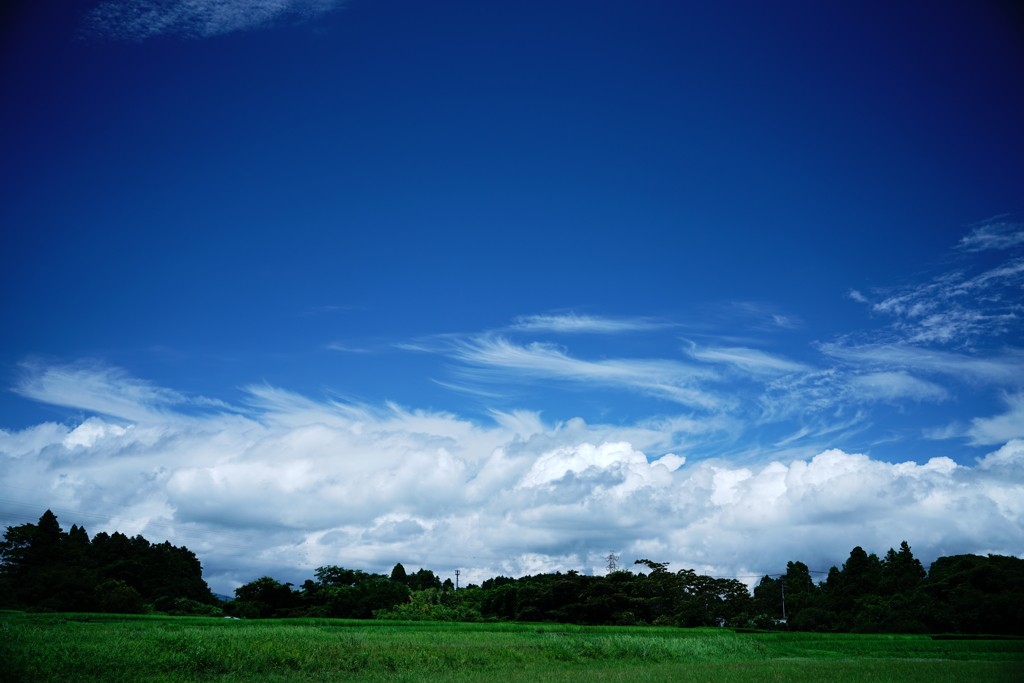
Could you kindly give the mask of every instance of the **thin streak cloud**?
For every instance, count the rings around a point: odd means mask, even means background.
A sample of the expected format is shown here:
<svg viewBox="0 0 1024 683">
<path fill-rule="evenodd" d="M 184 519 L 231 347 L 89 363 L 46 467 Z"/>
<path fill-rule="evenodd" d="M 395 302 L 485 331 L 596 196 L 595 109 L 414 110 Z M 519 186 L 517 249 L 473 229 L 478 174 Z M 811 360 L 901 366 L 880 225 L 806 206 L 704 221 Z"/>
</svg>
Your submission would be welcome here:
<svg viewBox="0 0 1024 683">
<path fill-rule="evenodd" d="M 468 364 L 500 372 L 504 380 L 520 377 L 559 379 L 600 386 L 621 387 L 667 399 L 678 403 L 710 409 L 722 407 L 726 402 L 720 397 L 695 387 L 699 383 L 716 377 L 713 371 L 670 360 L 615 359 L 595 361 L 582 360 L 571 357 L 562 350 L 550 344 L 534 343 L 522 346 L 496 336 L 484 336 L 456 344 L 449 352 L 450 356 Z"/>
<path fill-rule="evenodd" d="M 847 346 L 839 343 L 825 343 L 817 346 L 825 355 L 846 361 L 893 368 L 906 368 L 924 372 L 945 374 L 972 381 L 1007 385 L 1019 384 L 1024 376 L 1024 352 L 1014 349 L 983 357 L 901 344 Z"/>
<path fill-rule="evenodd" d="M 36 401 L 91 411 L 116 418 L 134 421 L 151 421 L 174 409 L 189 407 L 205 410 L 233 412 L 239 410 L 222 401 L 201 397 L 189 397 L 172 390 L 155 386 L 150 383 L 129 377 L 124 371 L 94 363 L 84 362 L 62 366 L 45 366 L 37 362 L 26 362 L 21 365 L 22 376 L 13 390 L 22 396 Z"/>
<path fill-rule="evenodd" d="M 586 333 L 601 334 L 610 334 L 656 330 L 676 325 L 647 318 L 612 318 L 586 315 L 566 314 L 564 315 L 534 315 L 518 317 L 509 329 L 524 332 Z"/>
<path fill-rule="evenodd" d="M 911 344 L 952 344 L 964 346 L 987 340 L 1020 328 L 1024 317 L 1024 307 L 1019 293 L 1024 285 L 1024 256 L 1010 254 L 999 264 L 971 274 L 970 269 L 946 272 L 926 282 L 892 290 L 875 290 L 883 298 L 872 303 L 862 293 L 852 290 L 849 295 L 853 299 L 870 305 L 872 311 L 893 318 L 890 333 Z M 997 230 L 990 225 L 977 228 L 960 242 L 968 251 L 1009 250 L 1024 243 L 1020 223 Z"/>
<path fill-rule="evenodd" d="M 86 15 L 83 27 L 84 35 L 103 39 L 139 42 L 161 35 L 174 35 L 187 38 L 205 38 L 240 31 L 260 28 L 288 18 L 299 20 L 308 19 L 324 14 L 342 5 L 344 0 L 110 0 L 102 3 Z"/>
<path fill-rule="evenodd" d="M 760 350 L 740 347 L 709 347 L 701 348 L 693 345 L 689 348 L 683 350 L 691 357 L 705 362 L 730 365 L 746 373 L 753 375 L 774 375 L 783 373 L 806 372 L 813 370 L 810 366 L 783 358 Z"/>
<path fill-rule="evenodd" d="M 998 218 L 978 224 L 970 233 L 962 238 L 958 246 L 962 250 L 972 252 L 990 250 L 1001 250 L 1011 248 L 1024 243 L 1024 223 L 1003 221 Z"/>
</svg>

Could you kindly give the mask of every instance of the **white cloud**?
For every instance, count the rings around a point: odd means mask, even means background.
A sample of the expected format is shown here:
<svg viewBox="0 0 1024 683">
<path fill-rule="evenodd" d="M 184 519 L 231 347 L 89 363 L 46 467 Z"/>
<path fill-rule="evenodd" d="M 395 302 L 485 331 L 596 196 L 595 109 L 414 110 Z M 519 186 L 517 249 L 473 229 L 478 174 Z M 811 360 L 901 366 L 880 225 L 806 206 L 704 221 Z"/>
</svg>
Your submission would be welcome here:
<svg viewBox="0 0 1024 683">
<path fill-rule="evenodd" d="M 1020 439 L 1013 439 L 1005 444 L 998 450 L 979 459 L 979 467 L 987 470 L 991 469 L 1012 468 L 1018 467 L 1024 464 L 1024 440 Z M 1020 503 L 1024 504 L 1024 499 L 1021 499 Z"/>
<path fill-rule="evenodd" d="M 622 495 L 654 480 L 658 473 L 642 452 L 635 451 L 628 442 L 594 444 L 586 443 L 555 449 L 540 456 L 515 487 L 533 487 L 553 484 L 567 475 L 584 473 L 590 470 L 597 471 L 613 469 L 620 471 L 626 479 L 615 490 Z M 675 470 L 681 464 L 672 453 L 665 455 L 673 458 L 665 462 L 676 465 Z M 665 483 L 669 481 L 662 473 L 661 481 Z"/>
<path fill-rule="evenodd" d="M 949 398 L 948 390 L 938 385 L 916 377 L 901 369 L 872 369 L 868 367 L 835 367 L 824 370 L 780 376 L 766 383 L 764 392 L 759 399 L 763 412 L 761 420 L 765 422 L 778 421 L 798 415 L 809 417 L 836 410 L 857 409 L 855 423 L 863 420 L 859 407 L 879 402 L 897 404 L 907 401 L 940 401 Z M 819 425 L 813 432 L 822 435 L 823 426 Z M 846 427 L 853 425 L 849 420 L 844 420 Z"/>
<path fill-rule="evenodd" d="M 469 364 L 501 372 L 501 379 L 546 378 L 595 385 L 626 388 L 686 405 L 704 408 L 719 408 L 729 403 L 726 399 L 699 388 L 698 384 L 715 377 L 712 371 L 670 360 L 654 359 L 610 359 L 591 361 L 572 358 L 559 348 L 549 344 L 533 343 L 523 346 L 496 336 L 481 336 L 471 340 L 457 343 L 449 350 L 449 355 Z"/>
<path fill-rule="evenodd" d="M 1016 223 L 994 219 L 977 225 L 969 234 L 962 238 L 958 246 L 965 251 L 1001 250 L 1010 248 L 1024 243 L 1024 223 Z"/>
<path fill-rule="evenodd" d="M 958 421 L 953 422 L 943 426 L 923 429 L 922 434 L 923 438 L 930 440 L 943 440 L 957 438 L 964 436 L 966 432 L 966 427 Z"/>
<path fill-rule="evenodd" d="M 480 425 L 450 414 L 318 401 L 266 386 L 252 387 L 249 414 L 184 415 L 170 408 L 150 411 L 147 397 L 175 395 L 110 372 L 92 378 L 84 370 L 75 375 L 90 391 L 50 393 L 51 398 L 70 395 L 83 410 L 86 398 L 145 418 L 126 426 L 93 416 L 73 429 L 48 423 L 14 433 L 0 432 L 0 480 L 7 499 L 36 508 L 0 503 L 0 514 L 11 515 L 53 507 L 64 524 L 82 523 L 92 532 L 115 529 L 184 544 L 196 551 L 218 593 L 266 573 L 288 581 L 308 578 L 316 565 L 337 564 L 385 572 L 396 562 L 446 571 L 460 567 L 477 581 L 492 575 L 574 568 L 601 571 L 600 555 L 615 547 L 626 562 L 644 556 L 722 575 L 782 571 L 787 560 L 799 559 L 818 569 L 842 561 L 855 544 L 879 553 L 905 539 L 924 560 L 956 552 L 1020 553 L 1024 536 L 1024 441 L 1012 441 L 971 468 L 944 458 L 894 464 L 834 449 L 786 462 L 688 461 L 682 449 L 653 460 L 642 449 L 700 430 L 699 419 L 677 418 L 624 427 L 588 425 L 581 420 L 546 426 L 534 412 L 499 413 L 493 426 Z M 123 406 L 140 385 L 137 410 Z"/>
<path fill-rule="evenodd" d="M 684 351 L 693 358 L 706 362 L 731 365 L 751 375 L 775 375 L 783 373 L 804 372 L 812 370 L 809 366 L 755 349 L 739 347 L 727 348 L 717 348 L 711 347 L 699 348 L 695 345 Z"/>
<path fill-rule="evenodd" d="M 672 326 L 671 324 L 646 318 L 611 318 L 570 313 L 562 315 L 534 315 L 517 317 L 510 329 L 520 331 L 569 333 L 587 333 L 610 334 L 629 332 L 654 330 Z"/>
<path fill-rule="evenodd" d="M 298 19 L 318 16 L 341 5 L 344 0 L 107 0 L 85 15 L 85 33 L 103 38 L 133 41 L 141 41 L 159 35 L 170 34 L 193 38 L 209 37 L 244 30 L 258 28 L 289 17 Z"/>
<path fill-rule="evenodd" d="M 72 449 L 78 446 L 91 447 L 99 440 L 109 436 L 118 437 L 123 436 L 127 430 L 117 425 L 106 424 L 101 419 L 93 417 L 88 419 L 73 430 L 61 441 L 65 448 Z"/>
<path fill-rule="evenodd" d="M 336 343 L 331 343 L 326 346 L 327 349 L 337 351 L 348 353 L 368 353 L 369 349 L 354 347 L 335 342 Z"/>
<path fill-rule="evenodd" d="M 143 421 L 156 417 L 174 407 L 188 403 L 189 399 L 175 391 L 153 386 L 149 383 L 127 376 L 123 371 L 88 363 L 80 363 L 73 365 L 44 367 L 34 363 L 24 363 L 22 367 L 24 374 L 15 391 L 25 397 L 42 402 L 89 410 L 126 420 Z"/>
<path fill-rule="evenodd" d="M 46 422 L 13 433 L 0 429 L 0 452 L 10 458 L 15 458 L 36 453 L 46 446 L 59 442 L 66 438 L 70 431 L 66 426 L 50 422 Z"/>
<path fill-rule="evenodd" d="M 974 444 L 991 445 L 1005 442 L 1011 439 L 1024 437 L 1024 394 L 1017 393 L 1005 396 L 1007 411 L 1000 415 L 988 418 L 973 418 L 971 427 L 966 431 Z"/>
<path fill-rule="evenodd" d="M 938 385 L 916 378 L 903 371 L 885 371 L 852 376 L 849 380 L 849 384 L 855 394 L 863 399 L 890 401 L 907 398 L 918 401 L 939 401 L 948 398 L 948 392 Z"/>
<path fill-rule="evenodd" d="M 947 272 L 925 283 L 912 285 L 884 294 L 884 298 L 872 305 L 872 311 L 893 317 L 894 321 L 891 327 L 905 342 L 917 344 L 961 344 L 998 336 L 1020 326 L 1024 306 L 1020 301 L 1020 290 L 1024 283 L 1024 257 L 1009 257 L 1001 264 L 973 275 L 963 271 Z M 1009 248 L 1022 241 L 1008 238 L 1000 248 Z"/>
<path fill-rule="evenodd" d="M 972 355 L 924 348 L 902 344 L 872 344 L 852 346 L 836 343 L 818 344 L 819 349 L 828 356 L 869 367 L 896 369 L 911 369 L 923 372 L 943 374 L 970 381 L 997 385 L 1018 383 L 1024 374 L 1024 353 L 1016 349 L 1010 349 L 986 356 Z"/>
</svg>

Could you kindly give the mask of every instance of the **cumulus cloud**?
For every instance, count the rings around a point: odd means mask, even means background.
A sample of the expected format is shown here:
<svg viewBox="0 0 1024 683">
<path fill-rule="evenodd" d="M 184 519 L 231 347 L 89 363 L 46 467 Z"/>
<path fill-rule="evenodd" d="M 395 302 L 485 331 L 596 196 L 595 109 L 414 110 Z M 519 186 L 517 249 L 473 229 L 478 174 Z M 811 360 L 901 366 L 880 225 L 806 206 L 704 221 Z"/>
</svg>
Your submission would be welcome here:
<svg viewBox="0 0 1024 683">
<path fill-rule="evenodd" d="M 100 419 L 94 417 L 86 420 L 68 434 L 62 441 L 65 448 L 72 449 L 78 446 L 89 448 L 98 441 L 109 435 L 118 436 L 123 436 L 127 430 L 117 425 L 107 424 Z"/>
<path fill-rule="evenodd" d="M 102 3 L 86 15 L 84 29 L 86 34 L 102 38 L 138 42 L 160 35 L 168 34 L 191 38 L 202 38 L 262 27 L 287 18 L 306 19 L 323 14 L 341 5 L 344 0 L 109 0 Z"/>
<path fill-rule="evenodd" d="M 315 567 L 331 563 L 386 572 L 396 561 L 446 572 L 458 567 L 473 582 L 495 575 L 571 569 L 601 572 L 601 556 L 613 548 L 626 558 L 649 557 L 719 575 L 782 571 L 787 560 L 800 559 L 819 569 L 841 561 L 855 544 L 880 552 L 906 539 L 923 559 L 956 552 L 1018 553 L 1024 537 L 1024 441 L 1013 439 L 972 467 L 958 466 L 948 458 L 894 464 L 832 448 L 803 459 L 739 464 L 688 457 L 684 450 L 643 451 L 674 440 L 675 431 L 699 429 L 684 418 L 621 427 L 583 423 L 544 424 L 535 413 L 497 413 L 494 424 L 482 425 L 451 414 L 318 401 L 268 386 L 251 387 L 246 413 L 223 411 L 195 416 L 168 409 L 148 411 L 142 391 L 137 422 L 94 417 L 70 426 L 49 423 L 14 432 L 0 432 L 1 513 L 12 523 L 26 521 L 52 506 L 64 524 L 82 523 L 92 532 L 118 530 L 187 545 L 198 553 L 215 590 L 223 592 L 265 573 L 290 581 L 309 577 Z M 124 415 L 123 397 L 140 384 L 121 374 L 121 388 L 109 373 L 87 384 L 94 387 L 106 380 L 116 401 L 91 393 L 100 408 L 115 406 Z"/>
</svg>

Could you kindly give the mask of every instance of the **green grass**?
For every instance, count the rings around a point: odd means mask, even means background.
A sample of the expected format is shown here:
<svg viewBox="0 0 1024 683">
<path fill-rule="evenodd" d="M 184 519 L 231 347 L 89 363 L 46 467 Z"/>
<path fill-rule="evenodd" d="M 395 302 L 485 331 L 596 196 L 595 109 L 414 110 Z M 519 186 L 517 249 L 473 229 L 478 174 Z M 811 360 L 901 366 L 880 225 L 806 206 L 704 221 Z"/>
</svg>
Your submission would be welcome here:
<svg viewBox="0 0 1024 683">
<path fill-rule="evenodd" d="M 589 627 L 543 624 L 484 624 L 303 619 L 260 621 L 116 615 L 26 614 L 0 612 L 0 680 L 11 683 L 38 681 L 103 681 L 112 683 L 142 681 L 240 681 L 321 682 L 345 680 L 388 681 L 591 681 L 733 681 L 740 683 L 759 681 L 1024 681 L 1024 640 L 933 640 L 927 636 L 837 635 L 782 633 L 735 633 L 726 629 L 687 629 L 644 627 Z"/>
</svg>

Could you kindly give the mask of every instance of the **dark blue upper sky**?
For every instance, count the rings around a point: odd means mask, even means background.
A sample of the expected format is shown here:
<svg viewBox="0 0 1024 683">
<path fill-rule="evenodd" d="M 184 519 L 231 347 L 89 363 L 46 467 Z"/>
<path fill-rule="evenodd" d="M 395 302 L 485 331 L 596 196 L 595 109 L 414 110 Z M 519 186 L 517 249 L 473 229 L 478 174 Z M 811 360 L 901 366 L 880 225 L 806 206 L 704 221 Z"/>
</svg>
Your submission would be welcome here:
<svg viewBox="0 0 1024 683">
<path fill-rule="evenodd" d="M 896 314 L 872 308 L 907 287 L 917 292 L 951 273 L 977 274 L 1020 257 L 1017 251 L 957 248 L 985 220 L 994 234 L 1017 235 L 1024 198 L 1024 42 L 1011 10 L 997 3 L 504 2 L 363 0 L 302 4 L 259 23 L 256 2 L 239 2 L 236 14 L 183 16 L 180 2 L 140 3 L 152 16 L 140 18 L 111 2 L 33 3 L 12 14 L 4 35 L 0 160 L 2 371 L 8 390 L 0 400 L 0 428 L 18 429 L 47 420 L 75 420 L 92 412 L 88 406 L 36 400 L 17 390 L 28 374 L 71 364 L 121 368 L 140 381 L 237 404 L 248 385 L 265 383 L 307 395 L 448 411 L 487 422 L 489 410 L 541 410 L 544 419 L 627 424 L 663 415 L 727 416 L 743 424 L 700 455 L 773 444 L 815 421 L 801 411 L 780 414 L 773 403 L 829 373 L 846 378 L 820 402 L 840 420 L 862 411 L 859 432 L 813 442 L 919 461 L 940 453 L 958 460 L 981 453 L 964 434 L 974 418 L 993 418 L 1016 393 L 1020 327 L 1006 320 L 946 339 L 913 338 Z M 969 376 L 870 354 L 887 345 L 1009 362 L 998 379 Z M 664 372 L 709 372 L 701 378 L 665 380 L 737 401 L 712 407 L 651 386 L 642 362 L 677 364 Z M 793 364 L 769 375 L 716 364 L 699 353 L 720 348 L 753 350 Z M 522 325 L 531 316 L 648 322 L 616 333 L 569 333 L 554 325 Z M 988 311 L 990 293 L 941 305 Z M 1020 279 L 1011 276 L 997 299 L 1020 302 Z M 548 351 L 589 366 L 554 366 L 536 359 Z M 499 339 L 525 355 L 517 361 L 495 354 Z M 953 440 L 921 439 L 922 430 L 948 428 Z M 610 379 L 598 365 L 613 361 L 629 365 Z M 836 343 L 861 357 L 823 352 Z"/>
</svg>

